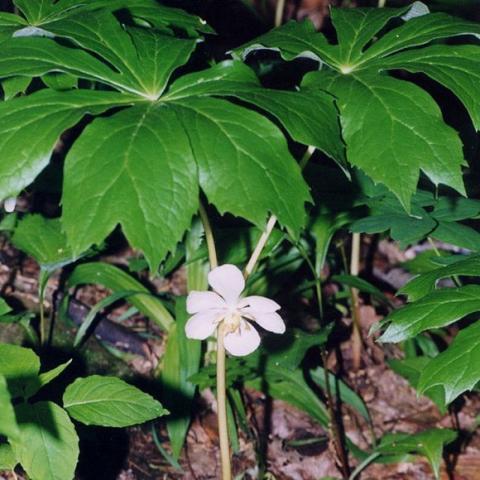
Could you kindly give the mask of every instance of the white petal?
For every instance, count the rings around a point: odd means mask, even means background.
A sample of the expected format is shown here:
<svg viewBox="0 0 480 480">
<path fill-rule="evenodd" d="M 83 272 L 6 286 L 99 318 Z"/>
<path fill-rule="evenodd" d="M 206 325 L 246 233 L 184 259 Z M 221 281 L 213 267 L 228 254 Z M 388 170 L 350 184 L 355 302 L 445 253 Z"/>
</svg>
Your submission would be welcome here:
<svg viewBox="0 0 480 480">
<path fill-rule="evenodd" d="M 268 298 L 260 296 L 249 296 L 244 298 L 239 302 L 238 307 L 239 308 L 243 309 L 254 316 L 258 313 L 258 314 L 265 313 L 271 313 L 276 311 L 282 308 L 276 302 Z"/>
<path fill-rule="evenodd" d="M 195 314 L 186 323 L 185 327 L 186 337 L 193 339 L 204 340 L 213 334 L 216 328 L 219 319 L 220 321 L 223 311 L 219 310 L 208 310 L 208 311 Z"/>
<path fill-rule="evenodd" d="M 255 328 L 250 324 L 248 322 L 242 321 L 240 329 L 232 333 L 227 333 L 224 338 L 225 349 L 233 356 L 245 356 L 257 349 L 260 343 L 260 336 Z"/>
<path fill-rule="evenodd" d="M 271 332 L 280 334 L 284 333 L 286 329 L 285 324 L 283 320 L 278 313 L 265 313 L 254 316 L 254 320 L 263 328 Z"/>
<path fill-rule="evenodd" d="M 219 309 L 226 308 L 225 302 L 218 294 L 214 292 L 200 291 L 193 291 L 188 294 L 187 299 L 187 313 L 192 314 L 202 311 L 212 309 Z"/>
<path fill-rule="evenodd" d="M 210 271 L 208 275 L 208 282 L 213 289 L 224 298 L 229 305 L 235 307 L 241 294 L 245 287 L 245 281 L 242 272 L 235 265 L 225 264 Z"/>
<path fill-rule="evenodd" d="M 16 207 L 16 197 L 8 197 L 4 202 L 4 208 L 7 213 L 13 213 Z"/>
</svg>

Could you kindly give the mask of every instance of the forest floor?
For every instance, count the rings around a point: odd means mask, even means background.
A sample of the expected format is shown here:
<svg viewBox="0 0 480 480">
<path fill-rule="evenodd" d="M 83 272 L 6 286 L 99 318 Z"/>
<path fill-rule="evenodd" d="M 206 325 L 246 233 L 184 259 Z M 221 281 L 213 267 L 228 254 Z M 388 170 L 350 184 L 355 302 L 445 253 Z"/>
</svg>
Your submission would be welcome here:
<svg viewBox="0 0 480 480">
<path fill-rule="evenodd" d="M 334 372 L 339 370 L 338 358 L 342 359 L 343 380 L 363 398 L 370 412 L 375 436 L 398 431 L 413 433 L 433 427 L 453 428 L 460 432 L 461 441 L 451 446 L 441 469 L 441 479 L 470 480 L 480 479 L 480 437 L 476 431 L 480 400 L 477 395 L 467 395 L 461 403 L 444 416 L 428 398 L 418 397 L 407 381 L 389 369 L 386 359 L 401 357 L 398 347 L 380 347 L 368 334 L 371 325 L 380 319 L 373 306 L 362 304 L 361 321 L 364 344 L 361 369 L 353 373 L 349 338 L 338 344 L 337 352 L 329 352 L 329 369 Z M 96 428 L 82 434 L 81 455 L 77 480 L 127 480 L 170 479 L 203 480 L 219 478 L 218 436 L 216 427 L 215 400 L 212 392 L 206 391 L 198 398 L 188 439 L 177 468 L 166 460 L 156 444 L 169 451 L 164 422 L 120 431 Z M 270 480 L 317 480 L 326 476 L 340 478 L 328 433 L 307 415 L 284 402 L 271 399 L 254 390 L 246 390 L 248 419 L 258 428 L 258 436 L 269 439 L 263 457 Z M 84 348 L 84 370 L 89 373 L 113 374 L 130 379 L 143 387 L 155 389 L 155 373 L 164 348 L 161 332 L 143 317 L 134 315 L 117 328 L 119 316 L 126 310 L 122 307 L 109 312 L 100 339 L 92 336 Z M 38 310 L 37 283 L 38 268 L 32 260 L 21 255 L 5 242 L 0 252 L 0 291 L 8 298 L 32 310 Z M 425 480 L 434 478 L 428 462 L 420 457 L 411 457 L 406 461 L 394 464 L 371 464 L 361 475 L 360 479 L 404 479 Z M 373 270 L 383 283 L 404 283 L 406 273 L 395 266 L 406 255 L 391 243 L 381 242 L 373 258 Z M 239 440 L 240 448 L 233 461 L 235 475 L 246 480 L 258 478 L 258 462 L 254 441 L 241 433 Z M 372 441 L 372 430 L 358 414 L 347 406 L 342 406 L 346 434 L 362 448 Z M 79 314 L 108 294 L 107 290 L 92 286 L 79 289 L 77 294 Z M 170 280 L 158 281 L 157 289 L 175 294 L 185 294 L 184 274 L 180 269 Z M 22 330 L 16 325 L 0 325 L 0 341 L 24 342 Z M 59 347 L 70 344 L 77 327 L 72 324 L 59 325 Z M 122 343 L 123 354 L 116 358 L 103 347 L 109 343 Z M 50 302 L 59 281 L 57 277 L 50 282 L 47 298 Z M 122 256 L 107 259 L 118 264 L 126 263 Z M 10 474 L 0 472 L 0 480 L 15 478 Z M 152 428 L 156 429 L 158 439 L 153 439 Z M 352 467 L 357 462 L 350 456 Z M 341 319 L 347 326 L 350 319 Z M 16 478 L 24 479 L 19 471 Z M 51 362 L 60 363 L 57 357 Z"/>
</svg>

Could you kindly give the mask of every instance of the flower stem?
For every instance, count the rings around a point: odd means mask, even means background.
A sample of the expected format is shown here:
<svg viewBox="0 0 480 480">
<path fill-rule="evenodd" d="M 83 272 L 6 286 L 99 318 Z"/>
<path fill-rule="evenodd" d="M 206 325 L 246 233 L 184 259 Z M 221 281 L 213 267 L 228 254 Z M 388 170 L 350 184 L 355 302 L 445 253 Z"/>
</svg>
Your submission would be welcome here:
<svg viewBox="0 0 480 480">
<path fill-rule="evenodd" d="M 219 431 L 220 453 L 222 476 L 222 480 L 231 480 L 232 477 L 228 431 L 226 401 L 226 357 L 224 345 L 224 323 L 220 322 L 217 333 L 216 358 L 217 406 L 218 429 Z M 213 232 L 209 219 L 204 206 L 200 202 L 199 211 L 200 217 L 204 228 L 210 264 L 212 270 L 218 266 L 218 262 Z"/>
<path fill-rule="evenodd" d="M 227 421 L 226 396 L 226 373 L 225 362 L 226 358 L 224 344 L 224 331 L 225 325 L 223 321 L 218 328 L 217 343 L 217 362 L 216 367 L 217 395 L 217 411 L 219 431 L 220 450 L 222 473 L 222 480 L 231 480 L 232 476 L 231 470 L 230 455 Z"/>
</svg>

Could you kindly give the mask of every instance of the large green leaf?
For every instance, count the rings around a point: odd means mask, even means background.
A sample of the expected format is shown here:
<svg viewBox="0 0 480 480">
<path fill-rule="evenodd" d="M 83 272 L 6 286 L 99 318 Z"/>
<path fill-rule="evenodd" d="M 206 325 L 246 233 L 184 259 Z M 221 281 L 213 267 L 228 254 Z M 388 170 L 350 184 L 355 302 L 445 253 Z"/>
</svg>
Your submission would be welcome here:
<svg viewBox="0 0 480 480">
<path fill-rule="evenodd" d="M 426 330 L 446 326 L 470 314 L 480 310 L 480 285 L 469 285 L 461 287 L 434 291 L 417 301 L 395 311 L 385 318 L 382 322 L 389 325 L 378 341 L 397 343 L 413 337 Z"/>
<path fill-rule="evenodd" d="M 26 390 L 30 388 L 32 384 L 38 384 L 38 375 L 40 368 L 40 361 L 38 356 L 30 349 L 14 345 L 0 343 L 0 373 L 5 379 L 12 397 L 26 396 Z"/>
<path fill-rule="evenodd" d="M 67 280 L 67 286 L 72 287 L 77 285 L 90 283 L 99 284 L 115 292 L 120 291 L 126 291 L 145 292 L 145 295 L 141 294 L 133 295 L 129 297 L 129 302 L 141 312 L 167 331 L 174 325 L 174 320 L 159 298 L 155 297 L 148 289 L 133 277 L 116 266 L 107 263 L 97 262 L 85 263 L 77 266 Z"/>
<path fill-rule="evenodd" d="M 449 89 L 460 99 L 467 109 L 476 129 L 480 131 L 480 98 L 479 94 L 480 74 L 480 65 L 478 61 L 479 47 L 472 45 L 436 45 L 417 50 L 402 52 L 379 62 L 379 67 L 383 69 L 402 69 L 414 73 L 422 72 Z"/>
<path fill-rule="evenodd" d="M 2 120 L 0 128 L 0 198 L 4 199 L 16 195 L 24 188 L 29 185 L 48 163 L 53 150 L 61 134 L 68 128 L 74 125 L 87 113 L 100 113 L 114 106 L 127 104 L 132 102 L 132 98 L 127 96 L 111 92 L 76 91 L 58 92 L 51 90 L 44 90 L 26 97 L 23 97 L 0 103 L 0 116 Z M 34 140 L 26 142 L 25 137 Z"/>
<path fill-rule="evenodd" d="M 197 386 L 188 379 L 199 370 L 201 351 L 201 342 L 187 339 L 185 333 L 185 324 L 189 317 L 186 311 L 186 303 L 185 298 L 178 298 L 176 306 L 176 323 L 169 333 L 166 350 L 163 359 L 163 364 L 161 377 L 164 390 L 164 404 L 170 411 L 172 415 L 167 420 L 167 428 L 174 457 L 178 458 L 181 452 L 191 419 L 192 400 Z"/>
<path fill-rule="evenodd" d="M 127 83 L 143 95 L 153 99 L 158 98 L 163 90 L 170 75 L 177 67 L 186 63 L 195 47 L 195 40 L 185 40 L 162 34 L 148 29 L 132 28 L 125 30 L 111 13 L 107 11 L 84 13 L 49 24 L 47 29 L 58 36 L 68 38 L 80 46 L 101 56 L 119 71 L 122 77 L 122 83 Z M 138 51 L 142 51 L 142 55 L 138 55 Z"/>
<path fill-rule="evenodd" d="M 132 246 L 143 249 L 153 271 L 169 251 L 173 250 L 187 228 L 198 207 L 198 185 L 196 164 L 191 152 L 189 142 L 174 110 L 167 105 L 147 104 L 122 111 L 109 118 L 96 120 L 88 126 L 69 152 L 66 162 L 63 199 L 64 211 L 63 223 L 70 243 L 75 253 L 81 253 L 93 243 L 99 243 L 120 223 Z"/>
<path fill-rule="evenodd" d="M 461 141 L 455 131 L 444 123 L 441 111 L 431 97 L 419 87 L 409 82 L 375 74 L 358 74 L 346 75 L 317 72 L 306 76 L 306 83 L 311 89 L 314 85 L 321 90 L 326 83 L 329 91 L 338 97 L 343 134 L 347 147 L 347 160 L 353 165 L 359 168 L 375 181 L 384 184 L 397 196 L 404 207 L 409 208 L 411 197 L 416 191 L 420 170 L 424 172 L 436 186 L 441 183 L 451 186 L 461 193 L 465 193 L 460 168 L 464 163 Z"/>
<path fill-rule="evenodd" d="M 33 76 L 41 76 L 51 72 L 57 72 L 68 73 L 89 80 L 98 81 L 127 92 L 142 96 L 149 96 L 129 78 L 114 70 L 98 59 L 82 50 L 61 45 L 50 38 L 36 37 L 29 38 L 13 38 L 2 43 L 2 56 L 0 60 L 0 76 L 7 77 L 16 75 Z"/>
<path fill-rule="evenodd" d="M 472 389 L 480 380 L 480 320 L 475 323 L 460 331 L 448 348 L 430 361 L 422 371 L 418 385 L 418 389 L 420 393 L 424 393 L 433 387 L 442 386 L 445 393 L 445 403 L 449 404 L 462 393 Z"/>
<path fill-rule="evenodd" d="M 478 37 L 480 34 L 480 25 L 441 13 L 433 13 L 413 18 L 401 26 L 392 30 L 387 33 L 370 47 L 365 53 L 361 61 L 363 63 L 370 59 L 387 56 L 407 48 L 418 47 L 434 40 L 455 36 L 471 34 Z"/>
<path fill-rule="evenodd" d="M 74 426 L 65 411 L 57 405 L 51 402 L 40 402 L 32 404 L 21 403 L 15 409 L 19 425 L 20 433 L 18 440 L 10 441 L 16 457 L 30 478 L 45 480 L 69 480 L 73 479 L 79 452 L 78 439 Z"/>
<path fill-rule="evenodd" d="M 247 219 L 262 228 L 269 212 L 278 217 L 280 223 L 296 234 L 303 226 L 305 221 L 304 202 L 311 199 L 301 175 L 300 169 L 289 153 L 286 142 L 280 131 L 270 122 L 258 114 L 220 99 L 202 98 L 193 97 L 174 101 L 176 111 L 187 132 L 198 167 L 200 184 L 210 202 L 214 204 L 221 213 L 229 212 Z"/>
<path fill-rule="evenodd" d="M 328 93 L 315 90 L 308 90 L 297 92 L 268 89 L 261 87 L 259 80 L 251 69 L 241 62 L 224 61 L 207 70 L 186 75 L 174 82 L 164 98 L 173 100 L 196 95 L 230 95 L 261 108 L 275 117 L 295 140 L 306 145 L 314 146 L 324 152 L 343 166 L 345 153 L 337 118 L 337 110 L 334 104 L 334 98 Z"/>
<path fill-rule="evenodd" d="M 26 26 L 26 22 L 20 17 L 16 15 L 10 13 L 4 12 L 0 12 L 0 42 L 9 38 L 17 30 L 22 28 Z"/>
<path fill-rule="evenodd" d="M 124 427 L 143 423 L 168 413 L 159 402 L 149 395 L 117 378 L 94 375 L 84 378 L 79 378 L 68 386 L 63 397 L 64 407 L 73 418 L 85 424 L 114 427 Z"/>
<path fill-rule="evenodd" d="M 314 57 L 325 64 L 321 71 L 307 75 L 303 85 L 318 91 L 327 91 L 337 97 L 348 161 L 361 169 L 376 182 L 385 184 L 396 195 L 407 210 L 421 171 L 425 173 L 434 184 L 446 184 L 464 194 L 460 168 L 464 163 L 461 143 L 456 133 L 444 123 L 439 109 L 431 97 L 415 84 L 390 77 L 387 71 L 402 69 L 425 73 L 452 90 L 464 103 L 471 115 L 475 125 L 479 125 L 477 100 L 480 96 L 479 67 L 475 60 L 480 53 L 479 45 L 427 46 L 431 41 L 461 35 L 480 35 L 480 28 L 477 24 L 441 14 L 429 14 L 425 5 L 416 2 L 413 6 L 396 9 L 332 9 L 332 19 L 336 32 L 338 44 L 330 43 L 307 22 L 300 23 L 290 22 L 256 39 L 235 51 L 235 55 L 244 57 L 254 49 L 279 49 L 283 57 L 289 60 L 298 56 Z"/>
<path fill-rule="evenodd" d="M 352 65 L 362 58 L 364 48 L 379 31 L 392 19 L 399 16 L 407 11 L 410 7 L 409 6 L 401 9 L 383 8 L 357 8 L 353 9 L 341 8 L 333 8 L 331 12 L 332 21 L 336 31 L 338 43 L 336 55 L 341 65 Z"/>
<path fill-rule="evenodd" d="M 106 8 L 110 11 L 115 11 L 127 8 L 134 16 L 147 21 L 159 29 L 164 29 L 168 26 L 183 30 L 195 37 L 201 32 L 209 33 L 213 31 L 203 20 L 182 10 L 161 5 L 156 0 L 90 0 L 86 1 L 70 0 L 59 0 L 55 2 L 51 0 L 17 0 L 16 4 L 32 25 L 40 25 L 48 28 L 51 22 L 57 21 L 77 14 Z"/>
</svg>

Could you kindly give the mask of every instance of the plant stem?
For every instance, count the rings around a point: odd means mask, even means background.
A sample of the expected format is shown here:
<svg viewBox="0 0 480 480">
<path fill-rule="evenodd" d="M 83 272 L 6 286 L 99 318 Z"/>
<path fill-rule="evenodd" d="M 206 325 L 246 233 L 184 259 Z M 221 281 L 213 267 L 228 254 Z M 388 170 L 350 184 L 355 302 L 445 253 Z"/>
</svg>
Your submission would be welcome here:
<svg viewBox="0 0 480 480">
<path fill-rule="evenodd" d="M 217 337 L 216 373 L 217 389 L 217 412 L 220 448 L 220 452 L 222 475 L 222 480 L 231 480 L 232 476 L 231 471 L 231 466 L 227 419 L 226 392 L 226 358 L 224 344 L 224 324 L 223 322 L 218 326 Z M 213 233 L 209 219 L 204 207 L 200 202 L 199 211 L 200 217 L 204 228 L 210 264 L 212 270 L 218 266 L 218 262 Z"/>
<path fill-rule="evenodd" d="M 266 244 L 277 221 L 277 217 L 273 214 L 269 219 L 267 223 L 265 231 L 261 235 L 249 260 L 244 270 L 244 275 L 246 279 L 253 271 Z"/>
<path fill-rule="evenodd" d="M 277 2 L 275 12 L 275 16 L 274 25 L 275 27 L 279 27 L 282 23 L 283 16 L 285 5 L 285 0 L 277 0 Z"/>
<path fill-rule="evenodd" d="M 351 294 L 352 322 L 353 322 L 352 341 L 352 353 L 353 367 L 354 371 L 358 371 L 361 365 L 362 342 L 360 322 L 360 317 L 359 294 L 358 289 L 352 287 L 350 290 Z M 358 276 L 359 270 L 361 237 L 359 233 L 353 233 L 352 236 L 351 259 L 350 266 L 350 274 L 353 276 Z"/>
<path fill-rule="evenodd" d="M 330 386 L 329 371 L 327 365 L 327 349 L 321 345 L 320 350 L 320 355 L 322 360 L 325 379 L 325 391 L 327 399 L 327 409 L 329 417 L 329 422 L 336 454 L 340 463 L 342 474 L 344 479 L 348 479 L 350 474 L 350 468 L 348 460 L 348 456 L 343 439 L 342 430 L 337 416 L 336 405 Z M 320 271 L 323 265 L 320 265 L 319 272 L 317 272 L 306 251 L 299 245 L 296 246 L 307 263 L 314 277 L 315 285 L 315 292 L 317 299 L 317 303 L 320 327 L 322 326 L 324 317 L 323 300 L 321 285 Z"/>
<path fill-rule="evenodd" d="M 248 278 L 253 272 L 263 250 L 273 230 L 277 221 L 277 217 L 273 214 L 269 219 L 267 223 L 266 228 L 259 239 L 249 260 L 244 270 L 244 277 Z M 303 170 L 313 154 L 315 150 L 315 147 L 309 146 L 306 151 L 299 163 L 301 170 Z"/>
<path fill-rule="evenodd" d="M 227 421 L 226 394 L 226 375 L 225 360 L 226 358 L 224 344 L 224 331 L 225 325 L 223 321 L 218 328 L 217 343 L 217 363 L 216 367 L 217 395 L 217 409 L 219 432 L 220 449 L 222 473 L 222 480 L 231 480 L 232 476 L 231 470 L 230 455 Z"/>
<path fill-rule="evenodd" d="M 39 329 L 39 336 L 40 346 L 43 347 L 46 342 L 46 329 L 45 308 L 44 304 L 45 300 L 45 293 L 47 284 L 49 277 L 49 273 L 42 269 L 41 268 L 38 281 L 39 283 L 38 287 L 39 305 L 40 322 Z"/>
<path fill-rule="evenodd" d="M 199 208 L 199 212 L 200 216 L 204 229 L 208 252 L 210 267 L 212 270 L 218 266 L 218 262 L 216 250 L 213 233 L 209 219 L 205 209 L 202 203 L 200 201 Z"/>
<path fill-rule="evenodd" d="M 432 248 L 432 249 L 437 257 L 441 257 L 441 253 L 440 252 L 436 246 L 432 238 L 431 237 L 427 237 L 427 239 Z M 450 277 L 454 283 L 456 287 L 462 287 L 462 283 L 459 278 L 458 275 L 453 275 Z"/>
</svg>

